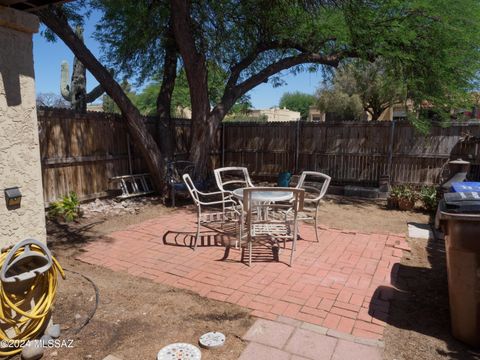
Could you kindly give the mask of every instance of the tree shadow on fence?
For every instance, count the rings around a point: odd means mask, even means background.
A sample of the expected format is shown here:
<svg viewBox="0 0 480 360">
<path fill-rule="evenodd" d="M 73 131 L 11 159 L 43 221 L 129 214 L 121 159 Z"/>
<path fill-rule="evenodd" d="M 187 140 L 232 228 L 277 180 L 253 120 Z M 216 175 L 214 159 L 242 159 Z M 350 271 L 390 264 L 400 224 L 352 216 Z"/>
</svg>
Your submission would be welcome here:
<svg viewBox="0 0 480 360">
<path fill-rule="evenodd" d="M 407 264 L 398 264 L 392 269 L 391 282 L 395 287 L 380 286 L 376 291 L 369 308 L 369 314 L 373 317 L 384 321 L 396 328 L 415 332 L 438 339 L 444 343 L 443 348 L 438 347 L 439 343 L 433 342 L 436 354 L 432 357 L 432 353 L 422 358 L 442 358 L 463 360 L 468 359 L 480 359 L 480 351 L 458 341 L 451 335 L 446 262 L 446 257 L 444 241 L 440 239 L 430 239 L 426 244 L 426 249 L 430 266 L 420 267 L 407 265 L 411 257 L 406 257 Z M 425 343 L 426 338 L 419 336 L 410 336 L 405 344 L 396 344 L 395 348 L 398 349 L 417 346 L 418 355 L 423 350 L 427 349 L 429 345 Z M 388 318 L 379 316 L 378 306 L 384 303 L 390 299 L 389 313 Z M 397 360 L 402 357 L 398 353 Z M 394 341 L 400 341 L 397 337 Z M 413 252 L 411 256 L 416 256 Z"/>
</svg>

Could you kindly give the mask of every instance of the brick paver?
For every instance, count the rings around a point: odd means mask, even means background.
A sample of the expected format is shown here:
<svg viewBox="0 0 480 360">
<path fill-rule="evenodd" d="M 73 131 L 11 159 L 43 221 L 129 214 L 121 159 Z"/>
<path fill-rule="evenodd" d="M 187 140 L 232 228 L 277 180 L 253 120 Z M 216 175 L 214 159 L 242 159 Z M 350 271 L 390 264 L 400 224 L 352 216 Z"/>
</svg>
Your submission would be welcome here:
<svg viewBox="0 0 480 360">
<path fill-rule="evenodd" d="M 185 209 L 179 209 L 172 213 L 137 224 L 90 243 L 84 247 L 85 252 L 79 256 L 79 260 L 118 271 L 122 271 L 175 287 L 191 290 L 209 298 L 238 304 L 251 309 L 253 315 L 266 319 L 275 320 L 278 316 L 317 325 L 325 328 L 369 339 L 381 339 L 389 309 L 389 301 L 394 294 L 391 284 L 396 274 L 395 269 L 403 253 L 408 247 L 405 237 L 397 234 L 371 234 L 345 231 L 320 227 L 320 242 L 315 242 L 314 229 L 310 224 L 300 224 L 300 230 L 303 240 L 298 241 L 292 268 L 287 265 L 290 251 L 281 250 L 279 262 L 274 261 L 272 253 L 262 246 L 255 249 L 251 268 L 242 263 L 240 250 L 232 249 L 227 260 L 222 260 L 225 251 L 222 243 L 230 240 L 212 232 L 204 232 L 196 252 L 189 247 L 194 226 L 195 214 Z"/>
</svg>

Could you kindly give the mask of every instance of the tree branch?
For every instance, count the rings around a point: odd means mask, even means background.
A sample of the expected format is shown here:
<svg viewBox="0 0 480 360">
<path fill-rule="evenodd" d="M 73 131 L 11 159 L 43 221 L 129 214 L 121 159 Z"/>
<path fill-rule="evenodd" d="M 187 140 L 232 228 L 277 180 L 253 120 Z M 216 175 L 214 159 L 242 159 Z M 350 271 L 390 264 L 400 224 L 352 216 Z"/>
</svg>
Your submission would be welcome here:
<svg viewBox="0 0 480 360">
<path fill-rule="evenodd" d="M 132 137 L 145 159 L 152 176 L 152 178 L 158 190 L 164 188 L 163 160 L 158 147 L 155 141 L 148 131 L 143 118 L 137 109 L 123 91 L 121 87 L 115 80 L 112 75 L 95 57 L 80 39 L 76 35 L 71 28 L 61 7 L 55 7 L 51 5 L 47 8 L 43 8 L 36 12 L 42 22 L 60 38 L 70 49 L 75 55 L 78 60 L 83 63 L 117 105 L 122 113 L 126 121 L 127 127 Z"/>
<path fill-rule="evenodd" d="M 104 93 L 104 91 L 101 85 L 98 85 L 88 93 L 86 95 L 86 102 L 89 103 L 90 103 L 94 101 Z"/>
<path fill-rule="evenodd" d="M 234 104 L 236 100 L 256 86 L 268 80 L 269 77 L 276 74 L 281 71 L 301 64 L 314 63 L 336 67 L 343 58 L 359 56 L 355 52 L 349 51 L 342 51 L 340 52 L 328 55 L 324 55 L 315 53 L 303 53 L 285 58 L 269 65 L 255 75 L 253 75 L 241 83 L 230 87 L 227 87 L 221 101 L 211 112 L 224 116 Z"/>
<path fill-rule="evenodd" d="M 276 50 L 285 49 L 283 50 L 293 49 L 298 51 L 302 53 L 311 53 L 303 45 L 287 40 L 283 40 L 281 41 L 259 42 L 252 51 L 241 60 L 237 63 L 231 67 L 231 74 L 227 83 L 226 89 L 231 88 L 235 86 L 242 71 L 252 64 L 261 53 L 267 51 L 272 50 Z M 320 43 L 324 44 L 330 41 L 335 41 L 337 38 L 332 36 L 327 38 Z"/>
</svg>

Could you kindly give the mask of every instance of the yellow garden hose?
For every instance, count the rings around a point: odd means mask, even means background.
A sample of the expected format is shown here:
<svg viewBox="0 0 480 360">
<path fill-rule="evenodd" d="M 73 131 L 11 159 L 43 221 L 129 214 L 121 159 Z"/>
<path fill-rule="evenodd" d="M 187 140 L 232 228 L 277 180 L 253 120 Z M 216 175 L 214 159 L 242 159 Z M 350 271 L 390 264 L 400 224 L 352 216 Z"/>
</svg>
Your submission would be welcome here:
<svg viewBox="0 0 480 360">
<path fill-rule="evenodd" d="M 48 270 L 42 273 L 38 273 L 35 277 L 30 280 L 27 288 L 20 292 L 10 291 L 8 284 L 0 281 L 0 342 L 2 346 L 0 348 L 0 357 L 5 356 L 10 356 L 18 353 L 22 350 L 21 346 L 29 340 L 36 338 L 45 327 L 45 322 L 48 321 L 56 296 L 56 292 L 58 275 L 65 279 L 65 273 L 58 261 L 49 253 L 52 260 L 52 264 Z M 10 252 L 15 249 L 6 249 L 1 252 L 0 257 L 0 268 L 3 268 L 5 262 L 10 254 L 10 260 L 14 260 L 25 253 L 25 248 L 21 247 L 12 254 Z M 31 243 L 27 248 L 33 252 L 44 255 L 46 251 L 41 247 Z M 16 334 L 13 336 L 8 336 L 5 329 L 9 328 Z M 37 296 L 33 306 L 30 305 L 33 293 Z M 24 304 L 28 305 L 28 310 L 25 310 Z"/>
</svg>

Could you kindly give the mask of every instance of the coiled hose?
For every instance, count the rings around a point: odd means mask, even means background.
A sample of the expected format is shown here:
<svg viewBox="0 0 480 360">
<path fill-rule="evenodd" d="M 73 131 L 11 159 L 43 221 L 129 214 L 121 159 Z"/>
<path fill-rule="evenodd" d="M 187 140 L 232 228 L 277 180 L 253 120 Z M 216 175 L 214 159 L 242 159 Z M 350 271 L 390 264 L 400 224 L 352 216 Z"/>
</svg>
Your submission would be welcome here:
<svg viewBox="0 0 480 360">
<path fill-rule="evenodd" d="M 0 356 L 10 356 L 19 353 L 22 349 L 20 346 L 29 340 L 36 338 L 44 327 L 46 321 L 48 321 L 56 295 L 58 274 L 65 280 L 65 273 L 61 266 L 55 258 L 49 254 L 52 260 L 52 266 L 45 273 L 38 274 L 34 277 L 26 290 L 20 293 L 8 292 L 8 284 L 0 283 L 0 341 L 3 347 L 0 347 Z M 0 255 L 0 268 L 2 268 L 6 259 L 9 254 L 9 249 L 4 249 Z M 30 250 L 37 253 L 44 254 L 46 251 L 37 245 L 29 245 Z M 30 306 L 31 299 L 33 294 L 38 295 L 35 299 L 35 304 L 26 311 L 21 308 L 24 303 Z M 13 260 L 24 253 L 24 248 L 18 248 L 11 258 Z M 14 337 L 9 337 L 4 330 L 10 327 L 15 333 Z"/>
</svg>

